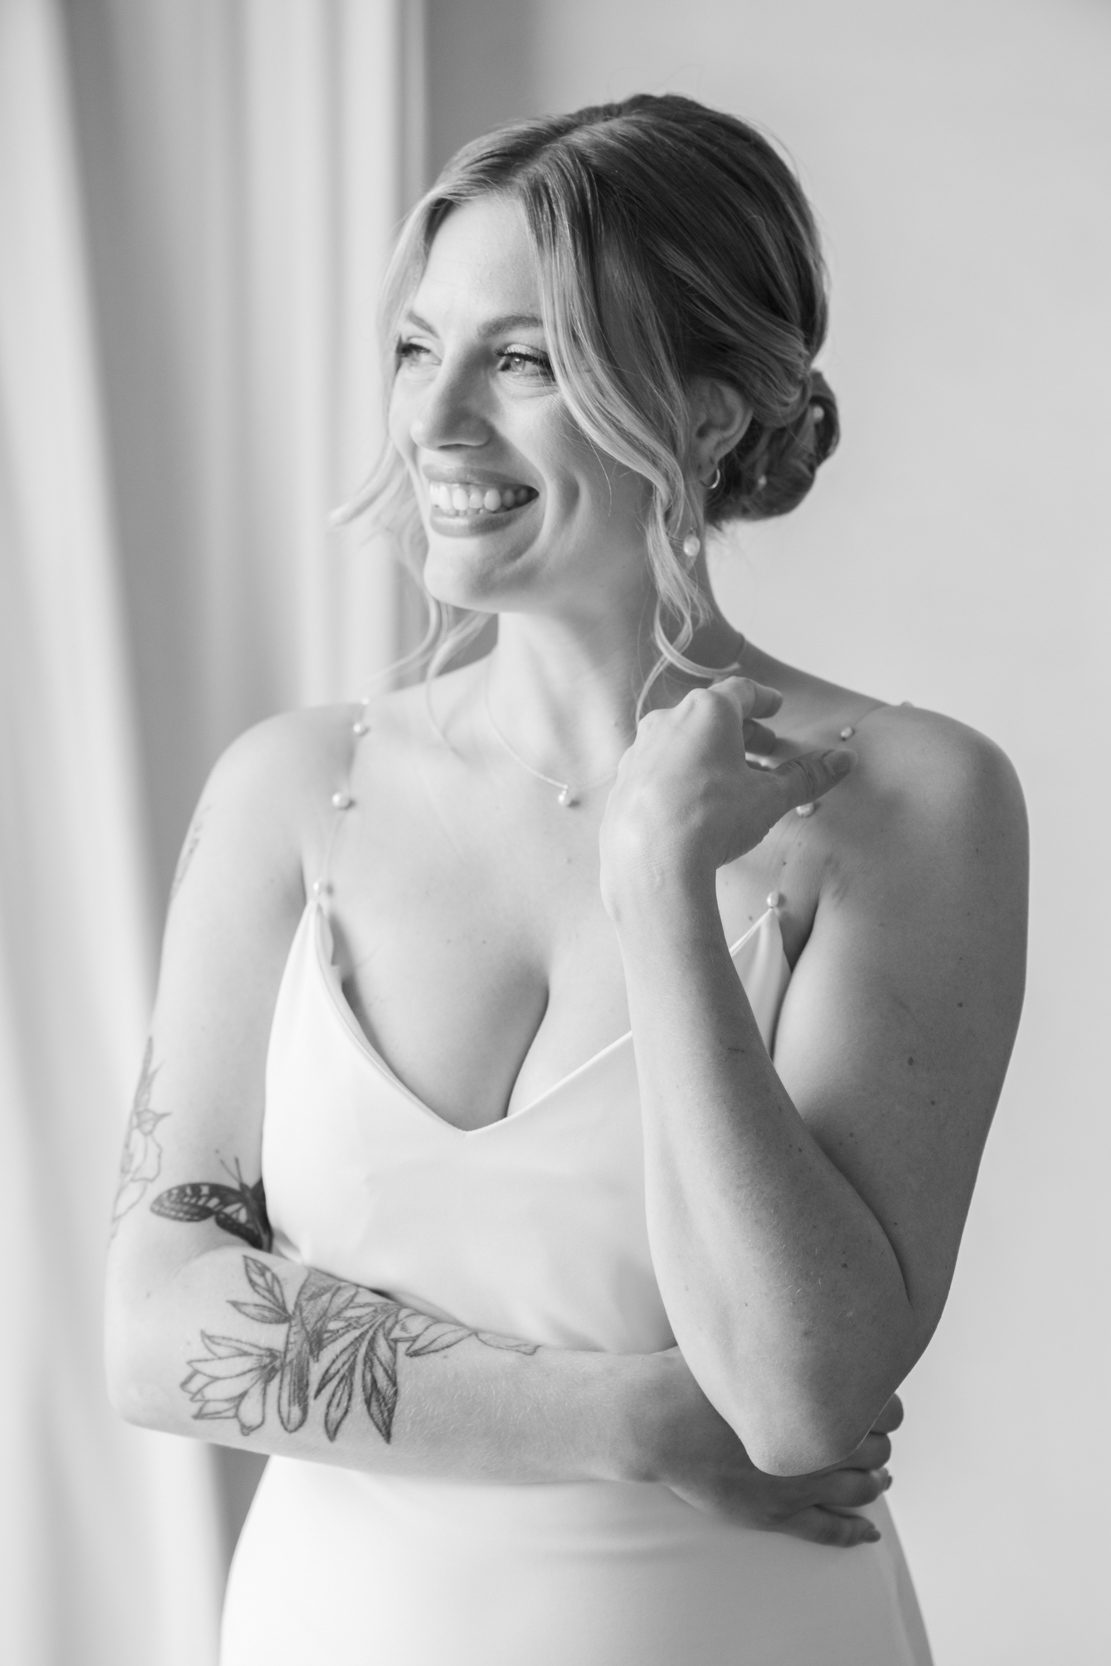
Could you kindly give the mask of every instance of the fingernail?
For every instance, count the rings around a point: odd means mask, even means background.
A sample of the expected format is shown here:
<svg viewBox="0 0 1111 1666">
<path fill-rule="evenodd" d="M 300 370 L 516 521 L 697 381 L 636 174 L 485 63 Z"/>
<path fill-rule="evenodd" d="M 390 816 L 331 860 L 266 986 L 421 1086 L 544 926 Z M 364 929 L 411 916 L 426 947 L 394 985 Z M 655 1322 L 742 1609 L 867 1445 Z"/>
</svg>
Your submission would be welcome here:
<svg viewBox="0 0 1111 1666">
<path fill-rule="evenodd" d="M 889 1489 L 893 1483 L 893 1476 L 889 1473 L 885 1478 L 883 1491 L 885 1491 Z"/>
<path fill-rule="evenodd" d="M 873 1529 L 865 1534 L 863 1542 L 870 1543 L 879 1542 L 881 1535 L 878 1530 Z"/>
<path fill-rule="evenodd" d="M 853 768 L 856 762 L 856 755 L 853 751 L 846 749 L 833 749 L 823 753 L 823 760 L 828 766 L 832 774 L 839 778 L 848 774 Z"/>
</svg>

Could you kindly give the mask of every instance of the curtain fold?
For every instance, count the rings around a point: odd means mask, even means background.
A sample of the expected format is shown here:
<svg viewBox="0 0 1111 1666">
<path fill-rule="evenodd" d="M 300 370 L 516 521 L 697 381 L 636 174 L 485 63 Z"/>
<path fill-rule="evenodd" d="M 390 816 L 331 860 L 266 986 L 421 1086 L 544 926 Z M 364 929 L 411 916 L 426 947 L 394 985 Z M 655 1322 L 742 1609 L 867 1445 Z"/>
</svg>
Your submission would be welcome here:
<svg viewBox="0 0 1111 1666">
<path fill-rule="evenodd" d="M 192 807 L 215 756 L 242 729 L 280 708 L 350 696 L 396 654 L 397 569 L 386 549 L 359 532 L 331 533 L 328 512 L 351 493 L 380 443 L 379 376 L 373 329 L 378 282 L 413 176 L 414 135 L 421 131 L 421 6 L 417 0 L 92 0 L 69 0 L 66 6 L 113 471 L 119 508 L 121 566 L 139 690 L 140 737 L 159 891 L 164 896 Z"/>
<path fill-rule="evenodd" d="M 0 824 L 0 1157 L 12 1207 L 3 1210 L 6 1356 L 0 1376 L 5 1455 L 0 1656 L 16 1665 L 176 1666 L 213 1659 L 219 1589 L 219 1528 L 210 1461 L 203 1449 L 128 1428 L 112 1415 L 103 1386 L 100 1331 L 104 1253 L 121 1129 L 142 1042 L 151 985 L 150 896 L 99 405 L 66 76 L 58 16 L 49 0 L 5 0 L 0 9 L 0 562 L 0 765 L 4 787 Z"/>
<path fill-rule="evenodd" d="M 121 1136 L 142 1053 L 161 905 L 192 804 L 219 749 L 247 724 L 289 705 L 348 696 L 396 654 L 398 598 L 389 550 L 328 531 L 328 511 L 352 491 L 381 438 L 373 304 L 395 222 L 419 182 L 421 4 L 403 0 L 0 0 L 0 1021 L 0 1161 L 9 1183 L 2 1244 L 8 1281 L 5 1361 L 0 1377 L 4 1505 L 0 1545 L 0 1658 L 14 1666 L 195 1666 L 215 1661 L 218 1606 L 229 1538 L 210 1448 L 125 1427 L 106 1406 L 99 1322 L 105 1241 Z"/>
</svg>

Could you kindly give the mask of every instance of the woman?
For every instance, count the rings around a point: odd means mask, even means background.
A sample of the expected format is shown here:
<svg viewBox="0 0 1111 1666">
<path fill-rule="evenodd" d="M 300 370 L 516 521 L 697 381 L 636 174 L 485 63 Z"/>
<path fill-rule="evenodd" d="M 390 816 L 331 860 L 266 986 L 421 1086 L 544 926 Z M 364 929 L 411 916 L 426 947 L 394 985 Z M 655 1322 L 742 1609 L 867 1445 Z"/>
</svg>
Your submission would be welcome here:
<svg viewBox="0 0 1111 1666">
<path fill-rule="evenodd" d="M 224 1661 L 566 1666 L 887 1666 L 929 1656 L 882 1492 L 901 1382 L 937 1325 L 1021 1005 L 1025 858 L 1022 801 L 1011 769 L 992 744 L 949 720 L 836 688 L 747 644 L 715 607 L 704 563 L 704 529 L 791 509 L 838 438 L 835 398 L 813 367 L 827 319 L 815 226 L 794 177 L 767 143 L 743 123 L 670 95 L 517 125 L 464 149 L 409 220 L 386 289 L 390 442 L 364 503 L 401 532 L 439 622 L 435 681 L 369 705 L 292 714 L 252 730 L 217 765 L 186 843 L 170 915 L 159 995 L 121 1179 L 109 1306 L 109 1369 L 116 1405 L 132 1421 L 274 1454 L 239 1546 L 225 1614 Z M 492 613 L 498 645 L 482 662 L 443 668 Z"/>
</svg>

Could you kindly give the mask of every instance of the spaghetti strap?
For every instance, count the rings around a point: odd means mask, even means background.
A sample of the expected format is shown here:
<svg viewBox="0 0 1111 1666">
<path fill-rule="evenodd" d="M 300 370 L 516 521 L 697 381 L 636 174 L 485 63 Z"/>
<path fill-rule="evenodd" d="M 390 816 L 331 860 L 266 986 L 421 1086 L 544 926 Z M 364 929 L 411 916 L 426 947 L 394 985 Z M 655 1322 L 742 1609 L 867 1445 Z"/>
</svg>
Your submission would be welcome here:
<svg viewBox="0 0 1111 1666">
<path fill-rule="evenodd" d="M 332 869 L 335 846 L 346 812 L 355 807 L 356 800 L 352 790 L 352 780 L 359 744 L 369 732 L 368 718 L 370 697 L 364 693 L 357 702 L 357 714 L 350 726 L 351 743 L 346 769 L 330 800 L 333 811 L 320 870 L 310 885 L 311 895 L 324 905 L 333 892 Z"/>
</svg>

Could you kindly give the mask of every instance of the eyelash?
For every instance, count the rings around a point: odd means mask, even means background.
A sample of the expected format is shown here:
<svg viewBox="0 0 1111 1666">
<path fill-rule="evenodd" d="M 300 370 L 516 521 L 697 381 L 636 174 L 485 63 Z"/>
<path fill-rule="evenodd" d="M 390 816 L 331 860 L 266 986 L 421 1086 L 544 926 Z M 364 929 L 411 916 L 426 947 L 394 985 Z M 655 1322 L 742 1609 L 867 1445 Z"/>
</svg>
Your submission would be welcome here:
<svg viewBox="0 0 1111 1666">
<path fill-rule="evenodd" d="M 509 360 L 533 365 L 547 376 L 551 376 L 551 363 L 546 354 L 520 349 L 503 350 L 500 356 L 503 360 Z"/>
<path fill-rule="evenodd" d="M 546 354 L 522 349 L 506 349 L 499 354 L 499 360 L 531 365 L 550 378 L 552 373 L 550 360 Z M 398 363 L 417 360 L 430 351 L 423 343 L 403 339 L 398 341 L 395 350 L 395 357 Z"/>
</svg>

